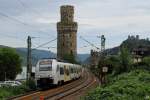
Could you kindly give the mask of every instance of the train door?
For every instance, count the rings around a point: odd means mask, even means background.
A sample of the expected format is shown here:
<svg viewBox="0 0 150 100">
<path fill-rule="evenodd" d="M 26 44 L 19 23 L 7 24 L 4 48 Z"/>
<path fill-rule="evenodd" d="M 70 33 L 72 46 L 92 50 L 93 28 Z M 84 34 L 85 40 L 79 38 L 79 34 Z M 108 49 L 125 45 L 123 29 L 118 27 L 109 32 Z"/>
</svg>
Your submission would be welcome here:
<svg viewBox="0 0 150 100">
<path fill-rule="evenodd" d="M 65 65 L 64 66 L 64 80 L 65 82 L 70 80 L 70 78 L 69 67 Z"/>
<path fill-rule="evenodd" d="M 64 68 L 61 64 L 60 69 L 60 81 L 63 81 L 64 83 Z"/>
<path fill-rule="evenodd" d="M 57 85 L 58 83 L 61 79 L 60 78 L 60 68 L 59 64 L 57 64 L 56 71 L 56 75 Z"/>
</svg>

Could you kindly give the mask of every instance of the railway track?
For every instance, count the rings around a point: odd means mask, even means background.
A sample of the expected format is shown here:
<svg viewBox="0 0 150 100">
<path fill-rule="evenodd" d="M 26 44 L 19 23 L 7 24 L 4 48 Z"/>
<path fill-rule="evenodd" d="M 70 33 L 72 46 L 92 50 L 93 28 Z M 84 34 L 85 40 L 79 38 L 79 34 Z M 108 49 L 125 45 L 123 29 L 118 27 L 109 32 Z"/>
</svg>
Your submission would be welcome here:
<svg viewBox="0 0 150 100">
<path fill-rule="evenodd" d="M 89 78 L 81 84 L 76 87 L 72 86 L 73 87 L 69 87 L 71 88 L 66 91 L 61 92 L 63 93 L 59 93 L 55 95 L 54 95 L 51 97 L 45 98 L 45 100 L 59 100 L 63 99 L 68 96 L 74 94 L 82 89 L 86 88 L 90 86 L 95 83 L 94 75 L 93 77 L 90 77 L 88 73 L 88 78 L 89 77 L 91 78 Z M 70 97 L 70 99 L 71 99 L 71 98 Z"/>
<path fill-rule="evenodd" d="M 93 84 L 94 84 L 95 80 L 95 77 L 87 71 L 85 71 L 83 75 L 84 76 L 79 79 L 67 84 L 60 87 L 54 88 L 49 90 L 43 91 L 37 91 L 30 94 L 23 95 L 19 97 L 19 96 L 15 98 L 15 97 L 10 100 L 40 100 L 40 98 L 44 99 L 45 100 L 59 100 L 64 98 L 75 93 L 84 88 L 86 88 Z"/>
</svg>

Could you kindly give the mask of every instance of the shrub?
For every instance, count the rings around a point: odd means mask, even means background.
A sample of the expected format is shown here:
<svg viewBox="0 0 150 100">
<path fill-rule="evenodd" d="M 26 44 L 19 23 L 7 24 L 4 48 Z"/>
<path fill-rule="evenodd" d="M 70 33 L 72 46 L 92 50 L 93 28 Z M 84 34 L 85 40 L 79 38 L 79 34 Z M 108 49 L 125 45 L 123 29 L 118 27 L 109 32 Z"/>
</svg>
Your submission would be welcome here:
<svg viewBox="0 0 150 100">
<path fill-rule="evenodd" d="M 28 88 L 28 85 L 27 87 L 25 83 L 20 86 L 13 87 L 9 86 L 1 87 L 0 90 L 0 100 L 7 99 L 5 98 L 13 96 L 17 95 L 22 94 L 31 90 Z"/>
<path fill-rule="evenodd" d="M 32 79 L 27 81 L 26 82 L 26 87 L 27 85 L 29 89 L 32 90 L 36 90 L 36 85 L 34 80 Z"/>
<path fill-rule="evenodd" d="M 146 57 L 143 59 L 143 63 L 149 67 L 150 67 L 150 57 Z"/>
<path fill-rule="evenodd" d="M 116 76 L 112 79 L 111 80 L 109 84 L 104 87 L 98 87 L 94 90 L 89 92 L 89 94 L 82 99 L 87 100 L 137 100 L 142 100 L 146 99 L 149 100 L 150 94 L 150 73 L 148 71 L 144 70 L 136 70 L 128 73 L 124 73 L 120 75 Z"/>
</svg>

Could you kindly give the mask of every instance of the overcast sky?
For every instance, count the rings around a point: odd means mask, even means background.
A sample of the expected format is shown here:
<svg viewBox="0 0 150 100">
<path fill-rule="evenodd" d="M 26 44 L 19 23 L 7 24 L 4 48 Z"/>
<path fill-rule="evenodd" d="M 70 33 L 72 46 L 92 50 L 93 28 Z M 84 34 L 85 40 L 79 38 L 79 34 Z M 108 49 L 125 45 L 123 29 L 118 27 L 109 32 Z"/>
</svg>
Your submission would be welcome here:
<svg viewBox="0 0 150 100">
<path fill-rule="evenodd" d="M 0 0 L 0 45 L 5 45 L 13 47 L 26 47 L 26 39 L 28 35 L 34 37 L 38 37 L 33 39 L 33 43 L 32 47 L 34 48 L 41 44 L 54 39 L 57 37 L 56 24 L 60 19 L 60 6 L 68 4 L 75 6 L 75 21 L 78 22 L 78 53 L 90 53 L 91 46 L 84 41 L 79 38 L 81 36 L 98 46 L 100 46 L 100 40 L 97 36 L 104 34 L 106 38 L 106 48 L 109 48 L 120 45 L 120 43 L 128 37 L 128 35 L 140 35 L 140 38 L 150 38 L 150 0 Z M 48 50 L 47 47 L 56 47 L 56 40 L 40 49 Z M 56 52 L 56 48 L 50 48 L 49 50 Z M 89 47 L 82 47 L 87 46 Z"/>
</svg>

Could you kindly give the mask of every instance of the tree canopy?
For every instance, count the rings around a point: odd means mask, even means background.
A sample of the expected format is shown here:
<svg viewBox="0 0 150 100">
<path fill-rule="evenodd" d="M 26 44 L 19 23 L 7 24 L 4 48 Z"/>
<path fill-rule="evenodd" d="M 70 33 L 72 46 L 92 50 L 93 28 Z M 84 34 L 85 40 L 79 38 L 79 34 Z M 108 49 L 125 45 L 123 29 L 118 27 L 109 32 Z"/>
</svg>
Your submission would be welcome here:
<svg viewBox="0 0 150 100">
<path fill-rule="evenodd" d="M 63 58 L 64 60 L 70 63 L 78 64 L 80 62 L 77 62 L 73 54 L 72 56 L 71 54 L 69 55 L 66 54 Z"/>
<path fill-rule="evenodd" d="M 16 52 L 14 49 L 10 48 L 1 48 L 0 51 L 0 81 L 2 81 L 6 79 L 4 78 L 11 80 L 15 79 L 17 74 L 21 72 L 22 71 L 21 66 L 21 61 L 20 57 Z"/>
<path fill-rule="evenodd" d="M 125 72 L 129 70 L 131 66 L 132 62 L 131 54 L 130 54 L 128 49 L 125 47 L 121 47 L 119 58 L 120 58 L 120 65 L 122 66 L 120 70 L 122 71 L 120 72 Z"/>
<path fill-rule="evenodd" d="M 142 62 L 147 66 L 150 67 L 150 56 L 146 57 L 145 56 Z"/>
</svg>

